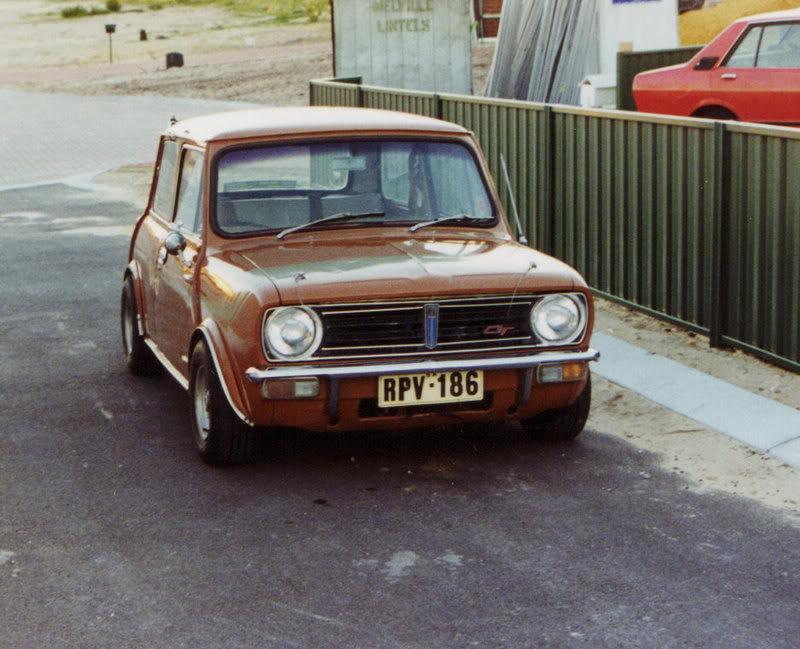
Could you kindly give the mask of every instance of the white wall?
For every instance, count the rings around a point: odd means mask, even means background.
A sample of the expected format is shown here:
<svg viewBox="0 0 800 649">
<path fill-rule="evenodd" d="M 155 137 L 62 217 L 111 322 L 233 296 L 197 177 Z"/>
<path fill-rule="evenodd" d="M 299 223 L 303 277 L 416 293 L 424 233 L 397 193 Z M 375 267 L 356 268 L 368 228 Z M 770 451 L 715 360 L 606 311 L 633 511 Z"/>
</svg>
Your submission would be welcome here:
<svg viewBox="0 0 800 649">
<path fill-rule="evenodd" d="M 472 94 L 471 61 L 471 21 L 470 0 L 334 0 L 336 74 L 341 77 L 362 76 L 364 83 L 398 88 Z"/>
<path fill-rule="evenodd" d="M 675 48 L 680 46 L 678 26 L 678 17 L 677 0 L 597 0 L 599 5 L 599 21 L 601 70 L 603 74 L 616 74 L 616 56 L 621 42 L 631 42 L 635 51 Z"/>
</svg>

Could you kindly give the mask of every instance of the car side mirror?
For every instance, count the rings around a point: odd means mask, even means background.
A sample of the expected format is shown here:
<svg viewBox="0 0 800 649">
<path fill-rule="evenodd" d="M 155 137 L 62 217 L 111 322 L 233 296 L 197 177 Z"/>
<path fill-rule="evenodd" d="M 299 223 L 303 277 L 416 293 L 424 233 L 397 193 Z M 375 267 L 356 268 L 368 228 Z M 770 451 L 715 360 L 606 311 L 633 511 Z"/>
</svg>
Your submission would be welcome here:
<svg viewBox="0 0 800 649">
<path fill-rule="evenodd" d="M 186 241 L 183 235 L 178 231 L 170 231 L 164 240 L 164 246 L 167 252 L 172 255 L 177 255 L 185 249 L 186 245 Z"/>
<path fill-rule="evenodd" d="M 694 69 L 698 71 L 704 71 L 712 69 L 715 67 L 719 60 L 719 57 L 703 57 L 695 64 Z"/>
</svg>

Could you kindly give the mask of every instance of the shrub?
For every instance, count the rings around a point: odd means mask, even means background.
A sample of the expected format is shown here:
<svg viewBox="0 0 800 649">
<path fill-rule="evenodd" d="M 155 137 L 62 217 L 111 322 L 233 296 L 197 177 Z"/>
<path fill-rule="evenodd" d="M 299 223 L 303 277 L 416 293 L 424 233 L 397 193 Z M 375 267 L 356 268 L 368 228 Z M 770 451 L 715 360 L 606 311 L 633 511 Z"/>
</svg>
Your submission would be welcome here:
<svg viewBox="0 0 800 649">
<path fill-rule="evenodd" d="M 121 11 L 122 3 L 118 0 L 106 0 L 105 6 L 108 11 L 115 13 Z"/>
<path fill-rule="evenodd" d="M 89 11 L 84 7 L 80 5 L 76 5 L 74 6 L 66 7 L 61 10 L 61 17 L 67 19 L 72 18 L 76 18 L 85 16 L 89 15 Z"/>
<path fill-rule="evenodd" d="M 107 9 L 103 7 L 102 7 L 92 6 L 89 12 L 90 15 L 105 15 L 111 12 Z"/>
<path fill-rule="evenodd" d="M 157 11 L 163 9 L 163 4 L 162 4 L 158 2 L 153 2 L 148 5 L 148 6 L 150 10 Z"/>
<path fill-rule="evenodd" d="M 323 0 L 306 0 L 306 12 L 309 22 L 313 23 L 317 22 L 327 3 Z"/>
</svg>

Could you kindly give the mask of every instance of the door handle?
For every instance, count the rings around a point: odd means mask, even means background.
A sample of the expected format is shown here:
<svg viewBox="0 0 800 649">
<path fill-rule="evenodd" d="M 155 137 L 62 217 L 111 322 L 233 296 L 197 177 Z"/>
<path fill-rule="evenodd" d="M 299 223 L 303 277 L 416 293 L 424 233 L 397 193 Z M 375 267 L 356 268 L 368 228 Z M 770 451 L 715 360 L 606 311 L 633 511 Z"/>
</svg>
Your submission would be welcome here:
<svg viewBox="0 0 800 649">
<path fill-rule="evenodd" d="M 734 73 L 723 73 L 720 78 L 723 80 L 735 80 L 738 76 Z"/>
</svg>

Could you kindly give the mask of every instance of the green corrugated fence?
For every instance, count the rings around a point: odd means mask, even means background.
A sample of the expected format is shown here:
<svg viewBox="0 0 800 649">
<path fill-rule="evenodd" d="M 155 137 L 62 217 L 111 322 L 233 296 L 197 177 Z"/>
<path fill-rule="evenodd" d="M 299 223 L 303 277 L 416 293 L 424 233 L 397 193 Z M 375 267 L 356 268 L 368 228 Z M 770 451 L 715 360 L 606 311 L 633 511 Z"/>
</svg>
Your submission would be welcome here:
<svg viewBox="0 0 800 649">
<path fill-rule="evenodd" d="M 468 127 L 478 138 L 495 178 L 499 178 L 500 156 L 505 156 L 523 224 L 532 245 L 577 267 L 598 294 L 710 336 L 711 344 L 738 347 L 796 371 L 800 369 L 800 130 L 615 111 L 588 109 L 468 96 L 404 91 L 359 85 L 357 80 L 311 81 L 311 104 L 385 108 L 438 117 Z M 501 197 L 506 204 L 507 194 L 498 182 Z"/>
</svg>

